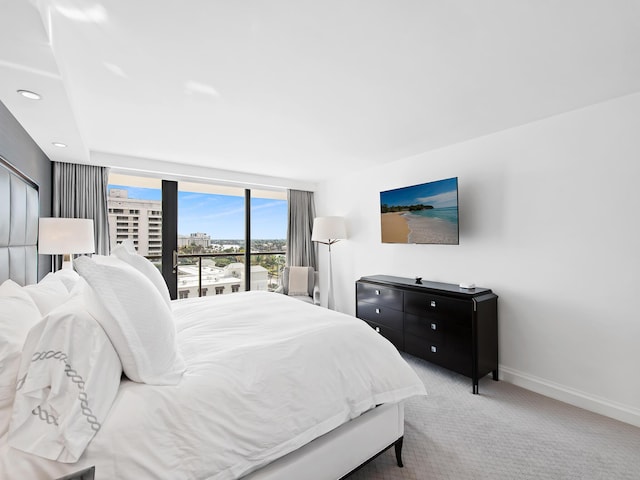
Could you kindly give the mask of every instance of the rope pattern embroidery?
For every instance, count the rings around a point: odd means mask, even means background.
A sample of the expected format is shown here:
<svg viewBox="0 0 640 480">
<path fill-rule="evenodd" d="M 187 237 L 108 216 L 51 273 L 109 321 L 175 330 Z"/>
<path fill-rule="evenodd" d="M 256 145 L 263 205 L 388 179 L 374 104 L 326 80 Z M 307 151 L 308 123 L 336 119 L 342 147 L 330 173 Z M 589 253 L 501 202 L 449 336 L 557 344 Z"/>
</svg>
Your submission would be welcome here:
<svg viewBox="0 0 640 480">
<path fill-rule="evenodd" d="M 89 405 L 88 397 L 85 391 L 85 382 L 81 375 L 67 362 L 68 357 L 66 353 L 50 350 L 45 352 L 35 352 L 32 357 L 32 363 L 37 361 L 53 359 L 64 363 L 64 371 L 66 375 L 79 389 L 78 398 L 80 401 L 81 412 L 85 417 L 91 429 L 97 432 L 101 427 L 97 418 L 93 413 Z M 58 425 L 57 417 L 51 414 L 38 405 L 31 413 L 50 424 Z M 20 390 L 24 385 L 28 372 L 22 378 L 18 379 L 16 386 L 16 391 Z"/>
<path fill-rule="evenodd" d="M 42 410 L 40 406 L 37 406 L 31 413 L 39 417 L 42 421 L 46 421 L 47 424 L 53 424 L 57 426 L 58 426 L 57 418 L 45 410 L 43 408 Z"/>
</svg>

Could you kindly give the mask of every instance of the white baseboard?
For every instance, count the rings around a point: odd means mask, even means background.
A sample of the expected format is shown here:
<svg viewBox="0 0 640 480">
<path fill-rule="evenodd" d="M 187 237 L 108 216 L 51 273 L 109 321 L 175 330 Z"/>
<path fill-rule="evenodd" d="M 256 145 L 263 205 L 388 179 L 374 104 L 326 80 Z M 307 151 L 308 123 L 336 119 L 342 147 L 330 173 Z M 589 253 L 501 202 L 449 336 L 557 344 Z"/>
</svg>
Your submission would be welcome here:
<svg viewBox="0 0 640 480">
<path fill-rule="evenodd" d="M 499 367 L 500 379 L 509 383 L 557 400 L 639 427 L 640 427 L 640 409 L 616 403 L 606 399 L 570 388 L 511 368 L 500 365 Z"/>
</svg>

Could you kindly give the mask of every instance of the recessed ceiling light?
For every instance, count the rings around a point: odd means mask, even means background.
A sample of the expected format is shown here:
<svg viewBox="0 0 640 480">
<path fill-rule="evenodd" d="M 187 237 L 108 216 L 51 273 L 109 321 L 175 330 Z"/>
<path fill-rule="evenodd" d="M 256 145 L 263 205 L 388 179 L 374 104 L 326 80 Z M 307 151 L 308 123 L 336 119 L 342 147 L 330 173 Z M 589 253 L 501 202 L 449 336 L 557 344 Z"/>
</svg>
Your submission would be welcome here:
<svg viewBox="0 0 640 480">
<path fill-rule="evenodd" d="M 60 148 L 66 148 L 67 146 L 66 144 L 59 142 L 52 142 L 53 145 Z"/>
<path fill-rule="evenodd" d="M 34 100 L 38 100 L 41 99 L 41 95 L 38 94 L 34 92 L 26 90 L 17 90 L 18 93 L 24 97 L 30 99 Z"/>
</svg>

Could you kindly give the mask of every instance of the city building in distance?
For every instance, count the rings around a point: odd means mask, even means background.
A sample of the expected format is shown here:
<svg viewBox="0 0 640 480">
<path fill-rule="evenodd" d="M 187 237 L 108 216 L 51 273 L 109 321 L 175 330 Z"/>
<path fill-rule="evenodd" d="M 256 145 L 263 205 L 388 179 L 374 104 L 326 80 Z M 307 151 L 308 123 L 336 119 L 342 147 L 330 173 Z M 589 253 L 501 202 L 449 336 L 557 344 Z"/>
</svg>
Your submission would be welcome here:
<svg viewBox="0 0 640 480">
<path fill-rule="evenodd" d="M 110 237 L 110 244 L 112 248 L 126 239 L 132 240 L 139 254 L 146 256 L 162 256 L 162 202 L 158 200 L 152 200 L 132 199 L 128 198 L 128 190 L 122 189 L 110 188 L 108 198 L 108 218 Z"/>
</svg>

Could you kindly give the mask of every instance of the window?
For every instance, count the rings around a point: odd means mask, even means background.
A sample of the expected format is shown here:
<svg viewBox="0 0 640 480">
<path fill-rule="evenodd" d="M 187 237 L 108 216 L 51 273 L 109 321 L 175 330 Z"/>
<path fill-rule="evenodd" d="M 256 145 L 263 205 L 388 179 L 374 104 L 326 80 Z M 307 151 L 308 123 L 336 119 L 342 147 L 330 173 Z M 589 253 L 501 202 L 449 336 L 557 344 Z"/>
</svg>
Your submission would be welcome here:
<svg viewBox="0 0 640 480">
<path fill-rule="evenodd" d="M 284 254 L 286 241 L 287 213 L 286 190 L 250 190 L 251 220 L 251 239 L 246 239 L 246 196 L 248 191 L 243 188 L 187 182 L 179 182 L 178 205 L 178 250 L 181 256 L 179 275 L 195 276 L 198 262 L 202 262 L 202 286 L 215 287 L 216 294 L 240 292 L 247 289 L 246 282 L 249 274 L 251 290 L 274 290 L 278 287 L 280 273 L 285 261 Z M 240 281 L 225 288 L 233 278 Z M 249 272 L 245 267 L 249 257 Z"/>
<path fill-rule="evenodd" d="M 285 264 L 286 237 L 287 225 L 287 203 L 286 192 L 280 191 L 252 190 L 251 189 L 251 290 L 264 290 L 273 291 L 279 286 L 281 271 Z"/>
<path fill-rule="evenodd" d="M 230 293 L 230 289 L 225 287 L 233 279 L 239 284 L 237 292 L 244 290 L 245 264 L 244 258 L 245 248 L 245 190 L 241 188 L 188 182 L 178 182 L 178 250 L 180 257 L 178 272 L 179 280 L 187 278 L 196 285 L 201 271 L 201 288 L 209 288 L 214 290 L 216 295 Z"/>
<path fill-rule="evenodd" d="M 280 275 L 285 259 L 287 216 L 286 191 L 248 190 L 244 188 L 191 182 L 178 182 L 178 272 L 179 297 L 205 295 L 212 289 L 218 294 L 227 294 L 248 290 L 273 290 L 278 287 Z M 160 257 L 163 251 L 162 232 L 162 180 L 158 179 L 116 174 L 111 173 L 108 187 L 108 200 L 111 247 L 126 239 L 133 239 L 139 253 L 148 257 Z M 250 238 L 246 238 L 247 228 L 246 201 L 251 204 Z M 161 268 L 159 259 L 156 265 Z"/>
</svg>

